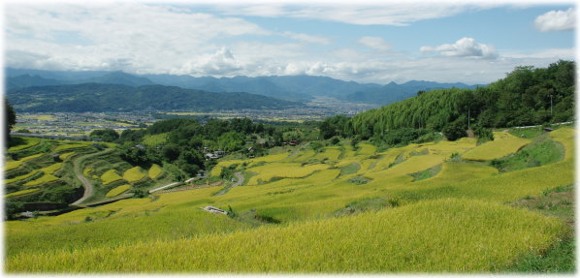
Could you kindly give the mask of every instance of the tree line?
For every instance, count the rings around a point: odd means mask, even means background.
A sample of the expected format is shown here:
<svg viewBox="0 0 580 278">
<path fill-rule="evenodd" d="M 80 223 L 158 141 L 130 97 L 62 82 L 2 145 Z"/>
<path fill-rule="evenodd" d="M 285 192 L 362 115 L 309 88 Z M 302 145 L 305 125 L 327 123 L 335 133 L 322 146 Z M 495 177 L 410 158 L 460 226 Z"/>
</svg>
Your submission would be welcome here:
<svg viewBox="0 0 580 278">
<path fill-rule="evenodd" d="M 544 68 L 536 68 L 529 66 L 517 67 L 504 78 L 485 86 L 474 89 L 459 89 L 455 88 L 435 90 L 428 92 L 419 91 L 415 97 L 386 106 L 361 113 L 351 118 L 336 116 L 325 119 L 319 126 L 322 137 L 326 139 L 336 136 L 364 140 L 370 139 L 379 143 L 389 143 L 396 137 L 408 137 L 401 143 L 407 143 L 433 132 L 442 132 L 451 141 L 467 135 L 466 130 L 472 130 L 480 137 L 492 137 L 490 129 L 508 127 L 546 124 L 574 120 L 575 62 L 561 60 Z"/>
</svg>

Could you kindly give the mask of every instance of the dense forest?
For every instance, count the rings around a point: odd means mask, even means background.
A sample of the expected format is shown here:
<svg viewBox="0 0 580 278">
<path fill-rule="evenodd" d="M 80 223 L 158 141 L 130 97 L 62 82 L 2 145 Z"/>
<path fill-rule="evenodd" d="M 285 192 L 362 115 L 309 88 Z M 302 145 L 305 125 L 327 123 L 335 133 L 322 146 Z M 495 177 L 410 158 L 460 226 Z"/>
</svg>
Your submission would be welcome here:
<svg viewBox="0 0 580 278">
<path fill-rule="evenodd" d="M 467 135 L 466 130 L 473 130 L 476 135 L 490 135 L 489 128 L 496 128 L 545 124 L 569 121 L 574 120 L 575 62 L 560 60 L 546 68 L 518 67 L 504 78 L 488 85 L 472 89 L 444 89 L 427 92 L 419 91 L 415 97 L 386 106 L 359 114 L 352 118 L 337 116 L 327 119 L 320 124 L 321 134 L 326 139 L 336 136 L 370 139 L 377 143 L 407 143 L 433 132 L 442 132 L 448 139 L 453 140 Z M 399 137 L 404 137 L 409 140 L 393 140 Z"/>
</svg>

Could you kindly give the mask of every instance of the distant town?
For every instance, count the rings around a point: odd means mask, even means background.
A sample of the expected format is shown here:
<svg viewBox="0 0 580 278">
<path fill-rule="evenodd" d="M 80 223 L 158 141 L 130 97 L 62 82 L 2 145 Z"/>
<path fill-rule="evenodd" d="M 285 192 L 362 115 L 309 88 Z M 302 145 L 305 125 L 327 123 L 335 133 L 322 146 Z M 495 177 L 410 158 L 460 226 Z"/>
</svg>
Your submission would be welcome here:
<svg viewBox="0 0 580 278">
<path fill-rule="evenodd" d="M 231 111 L 199 112 L 189 111 L 176 111 L 166 112 L 162 111 L 126 112 L 117 112 L 97 113 L 89 112 L 81 113 L 59 112 L 54 113 L 44 112 L 35 113 L 25 112 L 18 113 L 17 122 L 13 132 L 20 134 L 27 133 L 48 136 L 79 137 L 86 136 L 92 131 L 98 129 L 113 129 L 120 132 L 127 129 L 144 128 L 158 120 L 173 117 L 217 118 L 221 119 L 236 118 L 248 118 L 256 121 L 271 122 L 294 122 L 317 121 L 333 115 L 341 114 L 351 116 L 374 107 L 370 105 L 343 102 L 332 98 L 317 98 L 304 107 L 280 110 L 256 110 L 250 109 Z"/>
</svg>

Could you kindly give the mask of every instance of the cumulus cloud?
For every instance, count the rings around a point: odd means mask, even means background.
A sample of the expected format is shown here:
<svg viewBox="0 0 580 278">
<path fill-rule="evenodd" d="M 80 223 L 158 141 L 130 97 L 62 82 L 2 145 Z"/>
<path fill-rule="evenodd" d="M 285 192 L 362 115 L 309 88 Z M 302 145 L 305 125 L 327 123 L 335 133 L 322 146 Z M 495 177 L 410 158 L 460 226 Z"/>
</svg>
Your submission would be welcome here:
<svg viewBox="0 0 580 278">
<path fill-rule="evenodd" d="M 362 37 L 358 40 L 359 43 L 373 49 L 381 51 L 387 51 L 391 48 L 389 44 L 383 39 L 379 37 L 366 36 Z"/>
<path fill-rule="evenodd" d="M 556 31 L 573 30 L 575 27 L 575 18 L 576 12 L 572 7 L 565 11 L 559 10 L 553 10 L 539 16 L 535 20 L 535 26 L 540 32 Z"/>
<path fill-rule="evenodd" d="M 103 69 L 108 65 L 112 67 L 124 67 L 122 70 L 144 73 L 166 72 L 180 66 L 184 60 L 200 56 L 204 58 L 205 53 L 212 52 L 217 48 L 215 41 L 249 35 L 266 36 L 271 33 L 255 24 L 239 18 L 217 16 L 168 6 L 139 3 L 120 2 L 113 4 L 94 4 L 56 3 L 48 5 L 22 5 L 14 4 L 6 6 L 5 35 L 6 60 L 9 66 L 16 66 L 18 56 L 9 56 L 15 51 L 41 57 L 44 61 L 35 61 L 35 64 L 48 69 L 56 61 L 61 62 L 63 67 L 73 70 L 84 69 Z"/>
<path fill-rule="evenodd" d="M 241 64 L 235 57 L 231 51 L 225 47 L 221 48 L 212 54 L 206 55 L 199 57 L 193 61 L 188 62 L 184 66 L 184 71 L 190 74 L 199 75 L 199 74 L 223 76 L 229 76 L 234 75 L 240 71 L 243 68 Z"/>
<path fill-rule="evenodd" d="M 435 47 L 429 46 L 424 46 L 420 48 L 420 51 L 425 53 L 432 52 L 438 53 L 438 54 L 443 56 L 464 57 L 494 58 L 498 56 L 493 46 L 485 44 L 479 43 L 474 39 L 469 37 L 465 37 L 458 40 L 452 44 L 443 44 Z"/>
</svg>

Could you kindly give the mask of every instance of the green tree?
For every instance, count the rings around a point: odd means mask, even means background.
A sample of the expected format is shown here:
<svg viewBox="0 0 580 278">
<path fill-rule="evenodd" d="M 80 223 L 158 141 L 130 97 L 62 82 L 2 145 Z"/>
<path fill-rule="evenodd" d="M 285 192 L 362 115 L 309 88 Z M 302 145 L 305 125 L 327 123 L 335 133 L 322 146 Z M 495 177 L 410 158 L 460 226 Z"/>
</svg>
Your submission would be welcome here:
<svg viewBox="0 0 580 278">
<path fill-rule="evenodd" d="M 4 101 L 5 107 L 5 136 L 6 142 L 10 142 L 11 136 L 10 138 L 10 133 L 12 129 L 16 123 L 16 114 L 13 108 L 7 100 L 5 98 L 5 103 Z"/>
<path fill-rule="evenodd" d="M 99 140 L 107 142 L 111 142 L 116 141 L 120 137 L 118 133 L 115 130 L 111 129 L 102 129 L 100 130 L 94 130 L 90 133 L 89 137 L 93 140 Z"/>
</svg>

